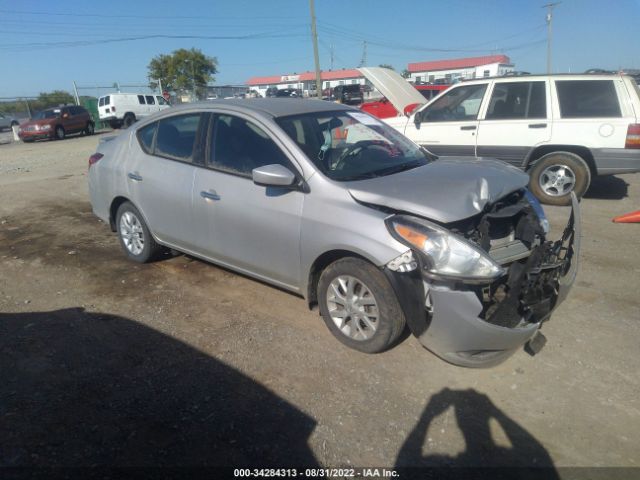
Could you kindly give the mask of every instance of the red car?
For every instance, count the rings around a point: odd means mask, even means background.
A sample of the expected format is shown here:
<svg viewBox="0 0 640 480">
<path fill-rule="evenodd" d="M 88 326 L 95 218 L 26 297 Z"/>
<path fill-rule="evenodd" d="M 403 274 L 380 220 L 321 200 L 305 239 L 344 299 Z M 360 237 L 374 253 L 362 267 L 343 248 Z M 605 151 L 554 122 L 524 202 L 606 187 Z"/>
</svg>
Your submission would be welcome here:
<svg viewBox="0 0 640 480">
<path fill-rule="evenodd" d="M 424 98 L 426 102 L 418 103 L 411 103 L 404 108 L 405 112 L 399 112 L 394 106 L 386 97 L 378 101 L 366 102 L 359 107 L 364 111 L 381 119 L 394 117 L 403 114 L 409 113 L 418 106 L 427 102 L 445 90 L 450 86 L 448 85 L 437 85 L 429 84 L 427 85 L 414 85 L 414 87 Z"/>
<path fill-rule="evenodd" d="M 95 126 L 88 111 L 84 107 L 78 106 L 64 106 L 62 107 L 49 109 L 39 112 L 30 120 L 20 125 L 18 135 L 25 142 L 32 142 L 43 138 L 63 140 L 67 134 L 76 133 L 81 133 L 89 135 L 93 134 Z"/>
</svg>

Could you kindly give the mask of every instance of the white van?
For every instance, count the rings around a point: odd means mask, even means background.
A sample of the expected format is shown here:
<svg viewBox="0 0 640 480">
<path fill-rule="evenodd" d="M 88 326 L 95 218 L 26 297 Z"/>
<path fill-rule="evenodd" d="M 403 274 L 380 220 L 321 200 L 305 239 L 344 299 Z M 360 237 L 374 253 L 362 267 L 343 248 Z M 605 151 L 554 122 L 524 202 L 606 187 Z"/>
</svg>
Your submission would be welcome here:
<svg viewBox="0 0 640 480">
<path fill-rule="evenodd" d="M 452 86 L 437 97 L 407 115 L 383 120 L 420 145 L 439 156 L 495 157 L 527 171 L 531 178 L 529 188 L 544 204 L 569 205 L 572 190 L 579 197 L 585 193 L 593 176 L 640 172 L 640 102 L 638 86 L 630 76 L 611 74 L 556 74 L 545 75 L 508 76 L 467 81 Z M 421 102 L 419 94 L 400 76 L 386 69 L 373 67 L 360 69 L 400 112 Z"/>
<path fill-rule="evenodd" d="M 134 123 L 138 119 L 143 118 L 151 114 L 169 107 L 170 105 L 161 95 L 130 93 L 114 93 L 99 98 L 98 103 L 98 107 L 99 117 L 101 121 L 107 121 L 112 128 L 128 127 Z"/>
</svg>

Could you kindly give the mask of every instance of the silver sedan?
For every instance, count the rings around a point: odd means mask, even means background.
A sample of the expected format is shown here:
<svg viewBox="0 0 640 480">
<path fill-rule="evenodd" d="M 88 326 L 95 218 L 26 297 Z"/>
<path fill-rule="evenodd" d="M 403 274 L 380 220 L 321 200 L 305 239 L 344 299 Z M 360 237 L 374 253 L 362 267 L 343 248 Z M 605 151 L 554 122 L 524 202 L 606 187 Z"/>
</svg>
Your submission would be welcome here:
<svg viewBox="0 0 640 480">
<path fill-rule="evenodd" d="M 151 262 L 165 248 L 175 249 L 281 287 L 304 297 L 310 306 L 317 304 L 327 327 L 344 345 L 372 354 L 392 347 L 407 326 L 427 348 L 453 364 L 486 367 L 501 362 L 525 343 L 532 354 L 545 342 L 538 330 L 566 295 L 575 277 L 579 245 L 578 201 L 561 240 L 547 241 L 547 221 L 539 204 L 526 190 L 528 175 L 499 161 L 435 157 L 374 117 L 353 108 L 317 100 L 253 99 L 206 102 L 163 111 L 102 143 L 89 161 L 89 188 L 94 212 L 117 232 L 125 254 L 136 262 Z"/>
</svg>

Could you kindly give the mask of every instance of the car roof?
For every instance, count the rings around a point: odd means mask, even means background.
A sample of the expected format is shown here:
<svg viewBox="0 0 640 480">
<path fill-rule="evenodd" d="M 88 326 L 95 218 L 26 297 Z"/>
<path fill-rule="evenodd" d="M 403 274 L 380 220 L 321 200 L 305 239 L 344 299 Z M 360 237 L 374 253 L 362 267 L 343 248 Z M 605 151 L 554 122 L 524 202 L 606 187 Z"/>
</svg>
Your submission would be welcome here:
<svg viewBox="0 0 640 480">
<path fill-rule="evenodd" d="M 313 99 L 289 98 L 251 98 L 247 99 L 226 99 L 214 100 L 206 102 L 192 103 L 180 105 L 170 109 L 173 112 L 184 110 L 191 110 L 200 108 L 204 110 L 212 109 L 218 106 L 230 107 L 230 109 L 241 111 L 253 111 L 268 115 L 272 117 L 280 117 L 310 113 L 349 110 L 358 110 L 352 107 L 328 101 Z"/>
<path fill-rule="evenodd" d="M 508 82 L 517 81 L 526 81 L 550 79 L 575 80 L 605 80 L 617 79 L 623 77 L 629 77 L 629 75 L 623 74 L 582 74 L 559 73 L 555 74 L 536 74 L 532 75 L 528 74 L 524 75 L 509 75 L 475 78 L 477 79 L 464 80 L 452 85 L 452 86 L 456 86 L 473 83 L 481 83 L 489 80 L 504 81 Z"/>
</svg>

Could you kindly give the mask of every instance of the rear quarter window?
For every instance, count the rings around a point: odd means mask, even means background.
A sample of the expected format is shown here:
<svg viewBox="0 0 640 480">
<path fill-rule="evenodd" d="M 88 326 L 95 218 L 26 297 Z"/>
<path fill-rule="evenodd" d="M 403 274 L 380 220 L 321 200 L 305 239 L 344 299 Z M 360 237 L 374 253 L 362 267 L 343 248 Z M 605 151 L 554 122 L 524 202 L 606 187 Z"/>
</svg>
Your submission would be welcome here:
<svg viewBox="0 0 640 480">
<path fill-rule="evenodd" d="M 142 149 L 146 153 L 151 154 L 153 150 L 153 141 L 158 122 L 155 122 L 138 130 L 137 134 L 138 140 Z"/>
<path fill-rule="evenodd" d="M 558 96 L 561 116 L 563 118 L 612 118 L 621 117 L 621 112 L 615 87 L 613 80 L 562 80 L 555 82 Z"/>
</svg>

